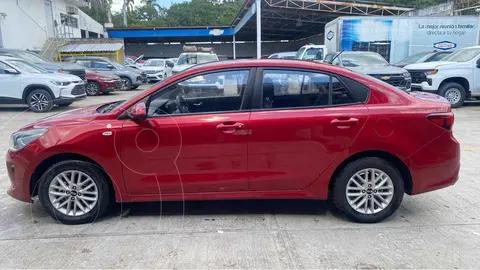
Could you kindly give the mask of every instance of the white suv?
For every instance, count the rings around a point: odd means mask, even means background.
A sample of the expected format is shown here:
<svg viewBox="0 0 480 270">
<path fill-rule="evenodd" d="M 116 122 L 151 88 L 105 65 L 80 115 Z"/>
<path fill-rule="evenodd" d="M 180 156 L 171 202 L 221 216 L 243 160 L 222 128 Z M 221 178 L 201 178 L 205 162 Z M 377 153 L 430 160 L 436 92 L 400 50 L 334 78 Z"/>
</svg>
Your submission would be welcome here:
<svg viewBox="0 0 480 270">
<path fill-rule="evenodd" d="M 51 110 L 54 105 L 63 106 L 68 106 L 76 100 L 81 99 L 86 97 L 84 80 L 74 75 L 55 73 L 50 73 L 40 67 L 20 59 L 8 57 L 0 56 L 0 104 L 27 104 L 32 111 L 39 112 L 46 112 Z"/>
<path fill-rule="evenodd" d="M 475 46 L 458 50 L 442 59 L 442 61 L 413 64 L 403 67 L 411 74 L 412 82 L 412 90 L 418 90 L 436 93 L 446 98 L 453 108 L 461 107 L 466 98 L 480 98 L 480 46 Z"/>
<path fill-rule="evenodd" d="M 323 61 L 325 57 L 328 53 L 327 47 L 324 45 L 316 45 L 310 44 L 302 47 L 298 50 L 294 58 L 297 59 L 301 60 L 316 61 Z"/>
</svg>

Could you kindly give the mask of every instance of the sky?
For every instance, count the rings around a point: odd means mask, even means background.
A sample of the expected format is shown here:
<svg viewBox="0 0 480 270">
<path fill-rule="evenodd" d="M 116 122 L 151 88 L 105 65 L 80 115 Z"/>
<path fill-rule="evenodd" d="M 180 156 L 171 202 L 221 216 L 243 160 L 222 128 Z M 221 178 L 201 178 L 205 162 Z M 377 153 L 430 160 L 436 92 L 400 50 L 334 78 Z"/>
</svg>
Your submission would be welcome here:
<svg viewBox="0 0 480 270">
<path fill-rule="evenodd" d="M 186 1 L 184 0 L 156 0 L 157 4 L 158 4 L 163 7 L 167 8 L 171 6 L 172 3 L 178 3 Z M 120 12 L 122 8 L 123 2 L 123 0 L 113 0 L 112 7 L 112 11 L 115 12 Z M 136 6 L 140 5 L 141 1 L 142 0 L 135 0 L 135 4 Z"/>
</svg>

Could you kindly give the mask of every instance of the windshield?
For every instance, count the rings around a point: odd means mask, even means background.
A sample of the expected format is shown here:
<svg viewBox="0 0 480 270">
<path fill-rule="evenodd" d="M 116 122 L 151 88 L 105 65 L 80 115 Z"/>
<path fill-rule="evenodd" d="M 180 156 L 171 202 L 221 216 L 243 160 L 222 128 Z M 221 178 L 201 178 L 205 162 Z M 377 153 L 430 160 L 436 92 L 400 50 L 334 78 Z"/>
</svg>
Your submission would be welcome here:
<svg viewBox="0 0 480 270">
<path fill-rule="evenodd" d="M 304 60 L 323 60 L 324 52 L 325 51 L 321 48 L 309 48 L 307 49 L 306 49 L 305 53 L 302 58 Z"/>
<path fill-rule="evenodd" d="M 218 58 L 216 54 L 209 54 L 205 53 L 201 54 L 190 54 L 185 53 L 181 54 L 177 62 L 178 65 L 192 65 L 205 63 L 209 62 L 218 61 Z"/>
<path fill-rule="evenodd" d="M 381 56 L 376 54 L 368 53 L 364 53 L 366 54 L 345 54 L 341 55 L 342 62 L 342 66 L 347 67 L 356 67 L 361 66 L 376 65 L 387 66 L 389 65 L 387 61 Z"/>
<path fill-rule="evenodd" d="M 301 57 L 306 48 L 304 47 L 303 47 L 299 49 L 295 55 L 295 59 L 301 59 Z"/>
<path fill-rule="evenodd" d="M 446 57 L 441 60 L 445 61 L 460 62 L 465 62 L 470 60 L 477 56 L 480 52 L 480 48 L 471 48 L 467 49 L 462 49 L 457 51 Z"/>
<path fill-rule="evenodd" d="M 165 65 L 165 61 L 163 60 L 147 60 L 144 64 L 144 66 L 158 66 L 163 67 Z"/>
<path fill-rule="evenodd" d="M 49 72 L 40 67 L 30 63 L 26 61 L 20 60 L 8 60 L 8 62 L 17 68 L 21 71 L 29 73 L 38 74 L 42 74 L 47 73 Z"/>
<path fill-rule="evenodd" d="M 20 52 L 17 52 L 19 56 L 19 58 L 21 58 L 27 61 L 34 63 L 44 63 L 49 62 L 47 59 L 43 58 L 40 56 L 33 53 L 18 51 Z"/>
<path fill-rule="evenodd" d="M 427 55 L 431 54 L 429 53 L 431 52 L 421 52 L 423 53 L 419 53 L 411 55 L 400 61 L 398 62 L 401 63 L 415 63 Z"/>
</svg>

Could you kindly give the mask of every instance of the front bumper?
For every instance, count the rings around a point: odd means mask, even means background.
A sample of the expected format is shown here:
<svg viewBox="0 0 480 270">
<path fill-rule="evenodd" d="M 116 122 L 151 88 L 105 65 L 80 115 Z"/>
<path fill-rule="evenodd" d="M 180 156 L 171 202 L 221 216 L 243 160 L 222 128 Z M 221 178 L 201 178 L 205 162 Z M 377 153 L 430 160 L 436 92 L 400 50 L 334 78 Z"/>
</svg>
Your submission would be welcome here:
<svg viewBox="0 0 480 270">
<path fill-rule="evenodd" d="M 147 74 L 147 77 L 149 81 L 159 81 L 164 79 L 163 74 L 164 73 L 156 73 L 152 74 Z"/>
<path fill-rule="evenodd" d="M 17 151 L 8 150 L 5 158 L 6 162 L 6 167 L 11 184 L 7 190 L 7 194 L 16 199 L 25 202 L 32 202 L 30 188 L 30 177 L 33 172 L 29 169 L 33 167 L 31 163 L 31 159 L 28 157 L 30 153 L 28 151 L 24 151 L 25 148 Z"/>
<path fill-rule="evenodd" d="M 108 93 L 113 92 L 117 90 L 120 90 L 122 86 L 122 84 L 121 80 L 117 80 L 113 81 L 102 81 L 100 85 L 100 92 L 103 93 Z"/>
<path fill-rule="evenodd" d="M 82 82 L 75 84 L 71 84 L 67 86 L 59 88 L 59 96 L 54 99 L 53 103 L 57 105 L 71 103 L 77 100 L 83 99 L 87 96 L 85 90 L 85 85 L 82 80 Z"/>
</svg>

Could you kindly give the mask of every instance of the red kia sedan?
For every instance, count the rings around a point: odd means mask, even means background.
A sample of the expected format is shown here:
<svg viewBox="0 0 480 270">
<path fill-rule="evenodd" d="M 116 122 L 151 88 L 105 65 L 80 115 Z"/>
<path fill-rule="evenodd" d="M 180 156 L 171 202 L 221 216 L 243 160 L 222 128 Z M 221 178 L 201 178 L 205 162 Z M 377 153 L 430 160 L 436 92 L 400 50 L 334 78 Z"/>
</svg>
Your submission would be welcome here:
<svg viewBox="0 0 480 270">
<path fill-rule="evenodd" d="M 47 212 L 62 223 L 73 224 L 91 222 L 102 215 L 112 202 L 134 202 L 179 200 L 266 199 L 275 198 L 332 200 L 334 205 L 349 218 L 358 222 L 378 222 L 390 216 L 399 206 L 405 193 L 413 195 L 449 186 L 457 182 L 460 166 L 459 144 L 452 135 L 454 116 L 447 101 L 434 94 L 402 92 L 379 80 L 330 65 L 292 60 L 239 60 L 199 65 L 164 81 L 128 100 L 75 110 L 51 116 L 23 128 L 12 135 L 12 145 L 6 156 L 7 170 L 12 183 L 7 193 L 19 200 L 30 203 L 37 196 Z"/>
</svg>

